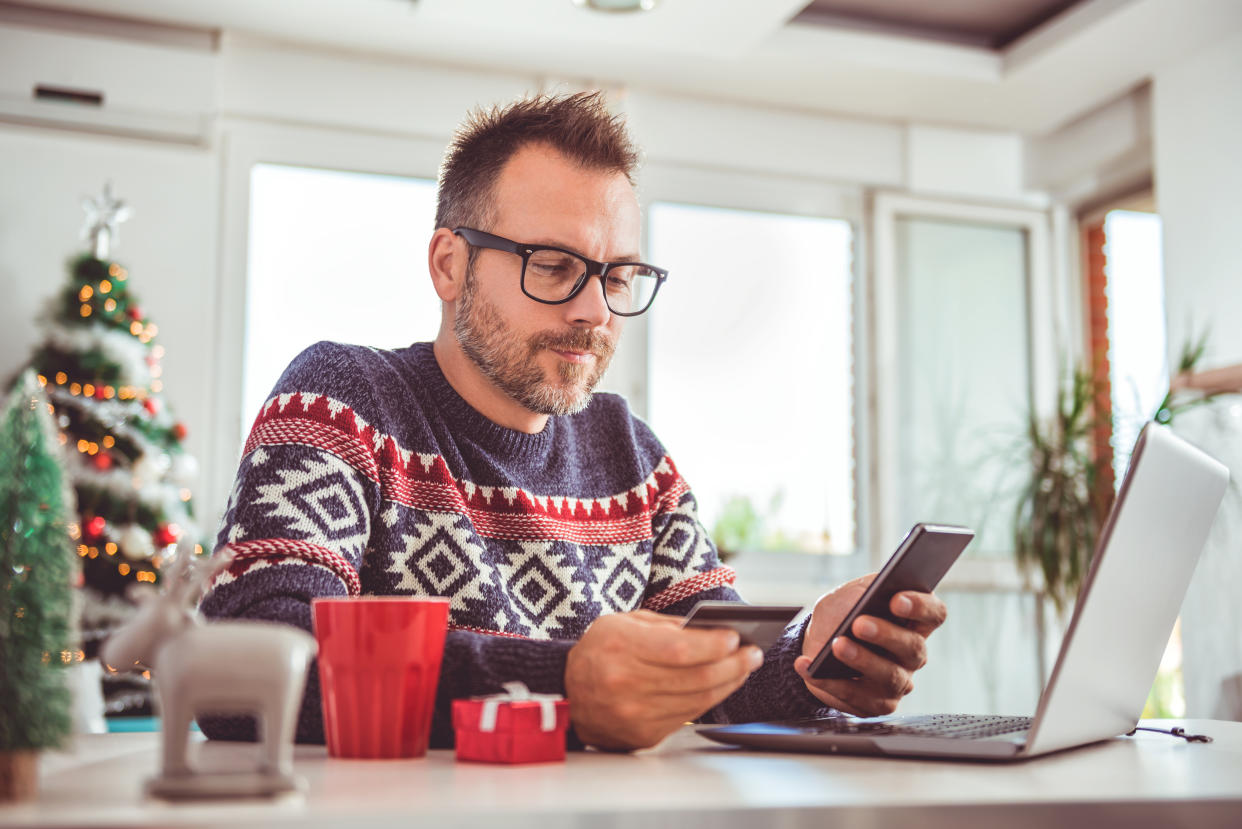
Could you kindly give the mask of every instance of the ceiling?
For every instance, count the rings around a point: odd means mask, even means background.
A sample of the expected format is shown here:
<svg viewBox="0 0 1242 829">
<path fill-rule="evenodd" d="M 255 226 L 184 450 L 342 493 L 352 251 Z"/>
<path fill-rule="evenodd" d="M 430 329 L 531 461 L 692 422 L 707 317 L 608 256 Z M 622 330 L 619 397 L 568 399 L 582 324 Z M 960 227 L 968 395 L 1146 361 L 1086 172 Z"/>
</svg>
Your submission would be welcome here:
<svg viewBox="0 0 1242 829">
<path fill-rule="evenodd" d="M 798 23 L 880 32 L 901 36 L 939 40 L 992 49 L 1000 49 L 1072 7 L 1081 4 L 1082 0 L 940 0 L 933 2 L 914 0 L 812 0 L 792 21 Z"/>
<path fill-rule="evenodd" d="M 1044 134 L 1147 82 L 1161 68 L 1242 27 L 1242 3 L 1237 0 L 787 0 L 661 0 L 653 12 L 636 15 L 605 14 L 577 8 L 570 0 L 22 0 L 23 4 L 79 14 L 106 15 L 417 61 L 524 73 L 587 84 L 640 87 L 669 93 L 808 111 Z"/>
</svg>

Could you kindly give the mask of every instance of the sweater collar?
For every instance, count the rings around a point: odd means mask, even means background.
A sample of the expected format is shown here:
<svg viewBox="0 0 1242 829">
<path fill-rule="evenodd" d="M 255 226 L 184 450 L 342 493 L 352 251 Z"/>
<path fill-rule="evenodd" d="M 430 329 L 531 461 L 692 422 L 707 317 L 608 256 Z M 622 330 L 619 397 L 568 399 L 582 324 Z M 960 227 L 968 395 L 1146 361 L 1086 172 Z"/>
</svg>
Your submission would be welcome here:
<svg viewBox="0 0 1242 829">
<path fill-rule="evenodd" d="M 452 386 L 444 375 L 435 356 L 432 342 L 412 344 L 410 354 L 415 368 L 437 406 L 450 424 L 462 435 L 469 437 L 490 451 L 507 456 L 535 456 L 546 454 L 555 437 L 558 420 L 556 416 L 549 417 L 543 430 L 538 433 L 530 434 L 498 425 L 473 408 Z"/>
</svg>

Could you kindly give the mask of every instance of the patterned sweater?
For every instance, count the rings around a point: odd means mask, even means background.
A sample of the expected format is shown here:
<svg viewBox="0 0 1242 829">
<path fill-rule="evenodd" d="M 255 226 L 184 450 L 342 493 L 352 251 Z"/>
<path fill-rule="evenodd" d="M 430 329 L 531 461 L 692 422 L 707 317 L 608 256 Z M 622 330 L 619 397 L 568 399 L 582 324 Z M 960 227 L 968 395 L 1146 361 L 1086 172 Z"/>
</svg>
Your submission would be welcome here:
<svg viewBox="0 0 1242 829">
<path fill-rule="evenodd" d="M 288 367 L 253 425 L 216 544 L 230 544 L 237 558 L 214 582 L 200 605 L 205 616 L 278 620 L 311 630 L 310 600 L 318 596 L 373 595 L 445 596 L 451 599 L 450 620 L 430 739 L 434 747 L 452 746 L 451 701 L 455 698 L 502 691 L 501 683 L 519 679 L 537 693 L 564 693 L 565 654 L 599 615 L 642 608 L 681 616 L 701 599 L 738 600 L 732 570 L 720 564 L 714 547 L 697 517 L 694 496 L 653 434 L 616 395 L 598 393 L 579 415 L 551 417 L 540 434 L 528 434 L 499 427 L 471 408 L 445 380 L 429 342 L 391 351 L 321 342 L 304 351 Z M 794 625 L 746 685 L 703 719 L 716 722 L 802 716 L 820 707 L 791 667 L 801 647 L 802 627 Z M 311 669 L 296 735 L 301 742 L 323 742 L 317 670 Z M 199 723 L 209 738 L 254 739 L 250 718 L 203 717 Z"/>
</svg>

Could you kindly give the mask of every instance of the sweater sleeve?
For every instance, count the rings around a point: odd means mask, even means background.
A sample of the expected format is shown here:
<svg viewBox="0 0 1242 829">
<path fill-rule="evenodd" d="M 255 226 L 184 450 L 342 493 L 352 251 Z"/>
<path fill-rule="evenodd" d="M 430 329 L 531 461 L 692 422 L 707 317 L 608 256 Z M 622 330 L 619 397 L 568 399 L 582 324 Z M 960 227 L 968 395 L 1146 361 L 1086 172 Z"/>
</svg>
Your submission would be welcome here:
<svg viewBox="0 0 1242 829">
<path fill-rule="evenodd" d="M 662 497 L 663 509 L 657 511 L 653 520 L 654 544 L 651 583 L 642 607 L 664 613 L 684 616 L 701 600 L 744 601 L 733 586 L 735 575 L 733 569 L 721 564 L 714 544 L 699 518 L 695 498 L 680 476 L 674 475 Z M 764 663 L 737 692 L 702 717 L 702 721 L 716 723 L 787 719 L 808 716 L 824 708 L 823 703 L 811 694 L 792 666 L 801 651 L 807 618 L 790 624 L 781 638 L 765 654 Z M 671 469 L 671 460 L 664 463 Z"/>
<path fill-rule="evenodd" d="M 381 479 L 374 443 L 374 429 L 358 412 L 375 412 L 371 392 L 346 348 L 321 342 L 299 355 L 282 376 L 249 435 L 216 545 L 231 547 L 235 562 L 214 581 L 199 607 L 206 617 L 262 620 L 291 624 L 312 633 L 311 602 L 316 597 L 360 595 L 363 557 L 381 506 Z M 502 691 L 501 683 L 520 678 L 536 693 L 564 693 L 564 661 L 572 642 L 525 640 L 452 629 L 447 635 L 432 725 L 431 746 L 452 746 L 451 703 L 456 698 Z M 324 743 L 318 664 L 310 666 L 296 733 L 298 742 Z M 212 739 L 255 740 L 254 717 L 208 715 L 198 717 L 203 732 Z"/>
</svg>

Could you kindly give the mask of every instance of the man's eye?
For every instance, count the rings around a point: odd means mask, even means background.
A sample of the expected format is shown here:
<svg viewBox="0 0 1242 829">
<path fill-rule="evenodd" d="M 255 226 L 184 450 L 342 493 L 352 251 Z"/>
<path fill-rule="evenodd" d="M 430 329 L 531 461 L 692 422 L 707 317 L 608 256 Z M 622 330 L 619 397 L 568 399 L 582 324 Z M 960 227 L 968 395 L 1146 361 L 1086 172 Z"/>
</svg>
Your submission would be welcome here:
<svg viewBox="0 0 1242 829">
<path fill-rule="evenodd" d="M 542 277 L 559 278 L 572 278 L 577 276 L 574 260 L 568 257 L 541 257 L 532 258 L 527 268 Z"/>
</svg>

